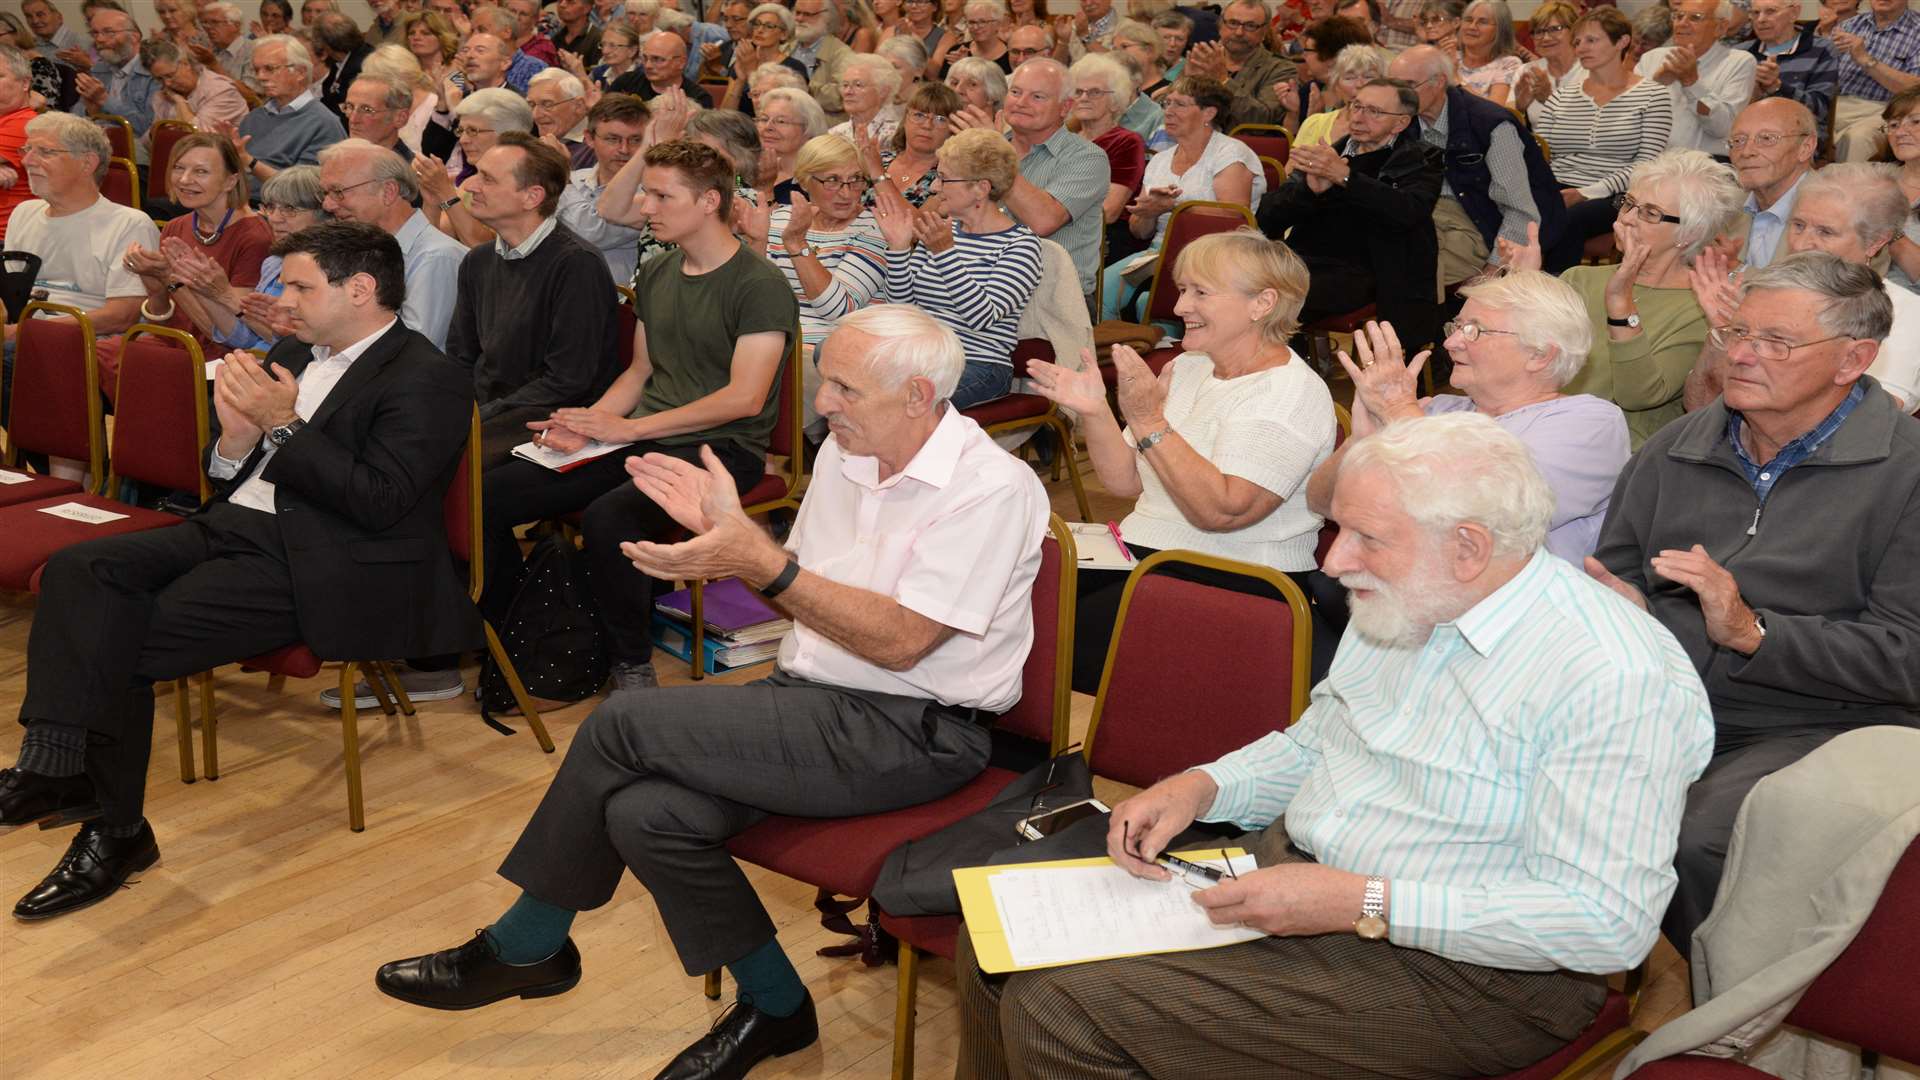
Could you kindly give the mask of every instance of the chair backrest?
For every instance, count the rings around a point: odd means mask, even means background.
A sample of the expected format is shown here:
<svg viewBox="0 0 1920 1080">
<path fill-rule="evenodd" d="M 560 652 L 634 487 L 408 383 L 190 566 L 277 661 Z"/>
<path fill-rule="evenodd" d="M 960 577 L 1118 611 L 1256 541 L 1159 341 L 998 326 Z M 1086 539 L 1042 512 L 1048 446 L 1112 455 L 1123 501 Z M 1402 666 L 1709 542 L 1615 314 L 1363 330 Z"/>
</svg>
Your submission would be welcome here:
<svg viewBox="0 0 1920 1080">
<path fill-rule="evenodd" d="M 1920 1061 L 1920 977 L 1920 936 L 1913 928 L 1920 919 L 1920 841 L 1915 841 L 1895 867 L 1869 917 L 1847 949 L 1814 981 L 1786 1019 L 1787 1023 L 1903 1061 Z"/>
<path fill-rule="evenodd" d="M 135 156 L 134 132 L 130 121 L 125 117 L 113 114 L 99 114 L 93 118 L 96 124 L 101 127 L 109 142 L 112 157 L 133 160 Z"/>
<path fill-rule="evenodd" d="M 1032 589 L 1032 606 L 1034 639 L 1022 672 L 1021 700 L 998 721 L 997 728 L 1034 741 L 1047 743 L 1055 754 L 1063 750 L 1067 739 L 1071 694 L 1072 634 L 1077 585 L 1077 550 L 1066 522 L 1057 515 L 1050 515 L 1048 536 L 1042 539 L 1042 561 Z"/>
<path fill-rule="evenodd" d="M 624 285 L 616 285 L 620 299 L 618 305 L 618 337 L 617 346 L 618 366 L 617 373 L 623 373 L 631 366 L 634 350 L 634 340 L 638 325 L 634 294 L 630 288 Z"/>
<path fill-rule="evenodd" d="M 1192 552 L 1160 551 L 1142 561 L 1131 573 L 1125 587 L 1086 738 L 1089 761 L 1095 774 L 1144 787 L 1175 771 L 1212 761 L 1296 720 L 1306 707 L 1311 649 L 1311 626 L 1307 597 L 1289 576 L 1276 570 Z M 1282 599 L 1237 592 L 1155 572 L 1171 564 L 1237 573 L 1267 583 Z"/>
<path fill-rule="evenodd" d="M 115 157 L 110 162 L 101 186 L 101 195 L 110 201 L 136 209 L 140 208 L 136 167 L 130 158 Z"/>
<path fill-rule="evenodd" d="M 161 202 L 170 200 L 168 184 L 174 147 L 179 140 L 195 130 L 193 125 L 181 120 L 168 119 L 154 122 L 150 130 L 151 145 L 147 197 L 150 201 Z"/>
<path fill-rule="evenodd" d="M 1028 366 L 1031 361 L 1038 360 L 1050 363 L 1056 362 L 1056 352 L 1051 341 L 1043 338 L 1031 338 L 1018 340 L 1011 355 L 1014 380 L 1027 378 Z"/>
<path fill-rule="evenodd" d="M 16 465 L 23 450 L 89 462 L 89 479 L 96 487 L 104 478 L 104 423 L 93 328 L 83 311 L 72 306 L 34 301 L 24 307 L 18 329 L 9 416 L 5 422 L 7 438 L 6 463 Z M 36 318 L 41 313 L 59 318 Z"/>
<path fill-rule="evenodd" d="M 454 475 L 443 496 L 443 524 L 450 550 L 456 559 L 468 564 L 470 596 L 477 602 L 484 586 L 483 559 L 474 556 L 482 549 L 483 528 L 481 514 L 483 482 L 482 456 L 483 446 L 478 408 L 476 403 L 470 419 L 469 438 Z"/>
<path fill-rule="evenodd" d="M 1269 124 L 1242 124 L 1235 127 L 1228 133 L 1251 148 L 1259 156 L 1273 158 L 1283 169 L 1290 152 L 1290 137 L 1284 126 Z"/>
<path fill-rule="evenodd" d="M 1262 168 L 1265 184 L 1265 191 L 1275 191 L 1285 179 L 1285 170 L 1281 162 L 1271 156 L 1261 155 L 1259 158 Z"/>
<path fill-rule="evenodd" d="M 1178 204 L 1171 212 L 1151 286 L 1145 322 L 1176 319 L 1174 311 L 1179 296 L 1173 277 L 1179 255 L 1186 245 L 1199 237 L 1218 232 L 1231 232 L 1243 226 L 1255 227 L 1255 220 L 1249 208 L 1235 203 L 1195 200 Z"/>
<path fill-rule="evenodd" d="M 1315 558 L 1316 567 L 1323 565 L 1326 557 L 1337 538 L 1339 527 L 1333 520 L 1327 519 L 1323 523 L 1318 535 Z M 1333 406 L 1337 425 L 1334 448 L 1336 453 L 1350 436 L 1352 423 L 1350 412 L 1336 401 Z"/>
<path fill-rule="evenodd" d="M 769 436 L 768 454 L 783 459 L 778 471 L 787 487 L 781 501 L 747 507 L 749 514 L 760 513 L 790 502 L 797 505 L 799 487 L 805 472 L 805 393 L 803 367 L 807 353 L 798 326 L 790 331 L 790 347 L 787 359 L 775 388 L 779 404 L 774 427 Z"/>
<path fill-rule="evenodd" d="M 209 437 L 207 384 L 204 358 L 196 340 L 176 329 L 136 323 L 122 338 L 111 452 L 112 475 L 169 489 L 198 492 L 203 502 L 212 496 L 204 469 L 203 453 Z"/>
</svg>

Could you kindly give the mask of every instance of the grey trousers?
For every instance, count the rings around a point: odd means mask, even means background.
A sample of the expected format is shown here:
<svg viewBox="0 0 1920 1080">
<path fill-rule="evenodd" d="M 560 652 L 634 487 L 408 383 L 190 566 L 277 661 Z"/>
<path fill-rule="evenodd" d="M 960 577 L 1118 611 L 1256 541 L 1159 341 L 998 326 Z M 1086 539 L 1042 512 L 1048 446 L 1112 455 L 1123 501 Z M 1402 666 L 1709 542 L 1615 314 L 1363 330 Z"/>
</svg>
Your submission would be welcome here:
<svg viewBox="0 0 1920 1080">
<path fill-rule="evenodd" d="M 956 1073 L 958 1080 L 1132 1080 L 1136 1078 L 1327 1077 L 1451 1078 L 1506 1073 L 1526 1067 L 1563 1047 L 1591 1022 L 1605 996 L 1603 980 L 1564 972 L 1517 972 L 1473 965 L 1348 934 L 1263 939 L 1216 949 L 1082 964 L 997 977 L 981 973 L 964 933 L 955 967 L 962 1005 L 962 1042 Z M 1246 844 L 1263 865 L 1302 859 L 1278 823 Z"/>
<path fill-rule="evenodd" d="M 724 842 L 771 814 L 833 818 L 889 811 L 937 799 L 983 771 L 991 744 L 987 728 L 929 700 L 832 687 L 778 674 L 743 686 L 681 686 L 614 694 L 590 715 L 575 736 L 556 778 L 498 872 L 536 898 L 575 911 L 597 908 L 610 900 L 623 870 L 629 868 L 651 893 L 687 973 L 704 974 L 740 958 L 775 937 L 774 925 Z"/>
</svg>

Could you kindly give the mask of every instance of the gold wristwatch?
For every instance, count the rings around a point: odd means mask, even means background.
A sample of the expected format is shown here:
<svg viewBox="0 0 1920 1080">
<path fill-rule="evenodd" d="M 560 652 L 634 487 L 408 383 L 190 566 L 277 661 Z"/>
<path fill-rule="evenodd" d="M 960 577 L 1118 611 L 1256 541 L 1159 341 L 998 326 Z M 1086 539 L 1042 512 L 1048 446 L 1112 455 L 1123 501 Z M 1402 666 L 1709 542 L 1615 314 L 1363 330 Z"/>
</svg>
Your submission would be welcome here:
<svg viewBox="0 0 1920 1080">
<path fill-rule="evenodd" d="M 1359 937 L 1366 940 L 1380 940 L 1385 938 L 1388 932 L 1388 925 L 1385 918 L 1386 878 L 1378 876 L 1371 876 L 1366 879 L 1361 916 L 1354 924 L 1354 930 Z"/>
</svg>

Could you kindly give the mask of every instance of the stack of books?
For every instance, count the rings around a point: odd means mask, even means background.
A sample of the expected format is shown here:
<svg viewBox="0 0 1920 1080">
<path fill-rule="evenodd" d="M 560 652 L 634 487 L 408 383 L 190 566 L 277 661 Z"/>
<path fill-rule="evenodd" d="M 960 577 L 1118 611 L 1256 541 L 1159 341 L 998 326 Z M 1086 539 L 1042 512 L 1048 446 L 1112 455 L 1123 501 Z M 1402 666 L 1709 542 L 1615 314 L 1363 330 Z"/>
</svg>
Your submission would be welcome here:
<svg viewBox="0 0 1920 1080">
<path fill-rule="evenodd" d="M 793 624 L 737 579 L 730 578 L 706 583 L 703 589 L 703 656 L 701 660 L 705 673 L 714 674 L 767 661 L 776 657 L 781 640 Z M 654 640 L 660 648 L 692 665 L 692 639 L 691 590 L 682 589 L 658 598 L 654 618 Z"/>
</svg>

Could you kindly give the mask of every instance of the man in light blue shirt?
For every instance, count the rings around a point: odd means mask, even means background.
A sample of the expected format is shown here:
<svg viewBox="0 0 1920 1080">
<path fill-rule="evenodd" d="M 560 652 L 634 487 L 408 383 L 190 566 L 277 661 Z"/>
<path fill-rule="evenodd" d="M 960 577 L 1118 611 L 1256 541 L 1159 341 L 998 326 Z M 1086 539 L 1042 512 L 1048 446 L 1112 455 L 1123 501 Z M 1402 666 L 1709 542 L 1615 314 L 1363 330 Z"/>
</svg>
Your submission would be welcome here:
<svg viewBox="0 0 1920 1080">
<path fill-rule="evenodd" d="M 1687 786 L 1706 767 L 1714 737 L 1706 693 L 1685 652 L 1663 625 L 1542 548 L 1554 498 L 1520 442 L 1483 415 L 1457 414 L 1401 421 L 1353 444 L 1340 469 L 1331 510 L 1342 531 L 1322 567 L 1350 590 L 1353 618 L 1330 672 L 1299 722 L 1212 763 L 1168 778 L 1114 808 L 1106 836 L 1107 854 L 1136 877 L 1167 879 L 1154 860 L 1196 818 L 1258 829 L 1262 868 L 1192 894 L 1215 924 L 1251 926 L 1271 936 L 1220 948 L 1017 973 L 994 987 L 965 953 L 958 964 L 964 1018 L 959 1077 L 1021 1075 L 1373 1075 L 1459 1077 L 1515 1071 L 1559 1049 L 1590 1023 L 1604 995 L 1597 975 L 1637 966 L 1652 948 L 1675 878 L 1672 863 Z"/>
<path fill-rule="evenodd" d="M 1764 98 L 1744 108 L 1736 119 L 1727 143 L 1739 185 L 1749 193 L 1743 209 L 1752 218 L 1741 260 L 1748 269 L 1760 269 L 1787 251 L 1786 230 L 1803 178 L 1811 171 L 1818 140 L 1814 117 L 1806 106 L 1789 98 Z"/>
<path fill-rule="evenodd" d="M 415 206 L 421 191 L 410 166 L 395 151 L 361 139 L 347 139 L 319 152 L 323 209 L 334 218 L 378 226 L 394 236 L 401 246 L 405 268 L 406 298 L 398 313 L 401 321 L 444 351 L 457 293 L 459 267 L 468 249 L 431 225 Z"/>
<path fill-rule="evenodd" d="M 137 160 L 144 164 L 146 157 L 145 136 L 153 121 L 155 99 L 161 89 L 160 81 L 147 71 L 139 57 L 142 36 L 132 18 L 123 11 L 101 9 L 94 12 L 91 24 L 92 37 L 99 60 L 90 73 L 81 73 L 76 82 L 78 99 L 69 111 L 76 114 L 92 116 L 113 115 L 124 117 L 133 127 Z"/>
</svg>

